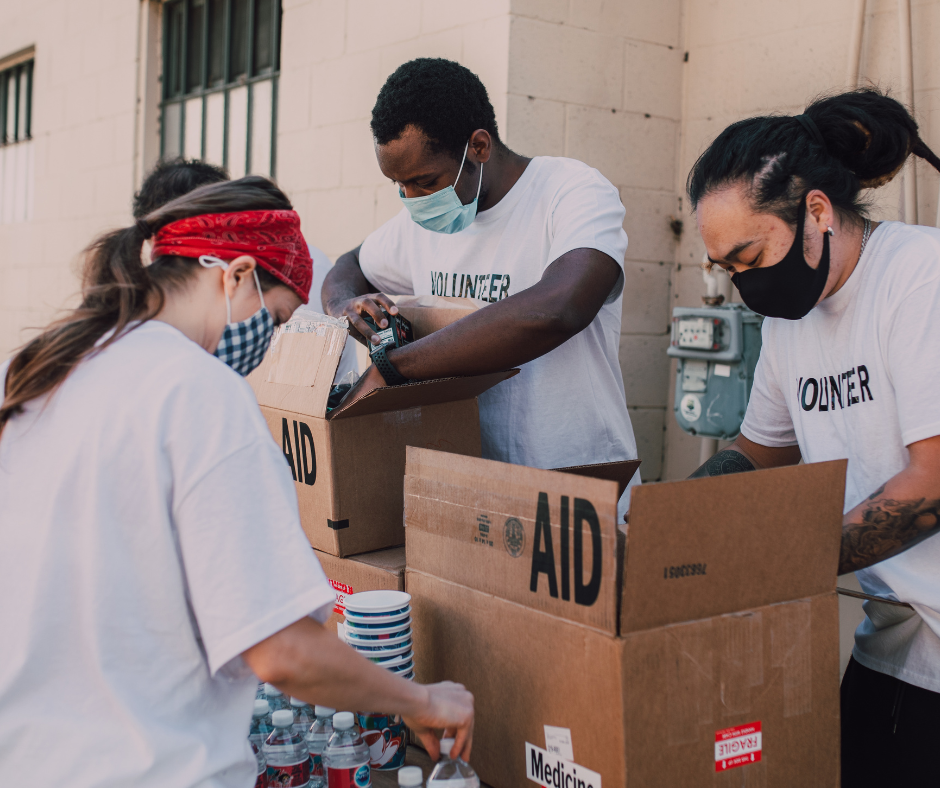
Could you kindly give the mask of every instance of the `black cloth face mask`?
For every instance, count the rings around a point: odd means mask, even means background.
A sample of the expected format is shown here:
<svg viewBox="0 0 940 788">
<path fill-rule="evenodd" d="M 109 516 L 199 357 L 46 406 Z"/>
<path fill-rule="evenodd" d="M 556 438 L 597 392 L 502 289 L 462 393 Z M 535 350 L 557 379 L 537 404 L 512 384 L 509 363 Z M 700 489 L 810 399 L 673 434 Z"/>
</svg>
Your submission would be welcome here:
<svg viewBox="0 0 940 788">
<path fill-rule="evenodd" d="M 736 273 L 731 278 L 746 306 L 758 314 L 790 320 L 798 320 L 810 312 L 819 300 L 827 282 L 830 265 L 829 234 L 823 233 L 823 250 L 818 267 L 814 269 L 807 264 L 803 251 L 803 245 L 806 204 L 804 199 L 801 204 L 794 242 L 780 262 L 772 266 L 751 269 Z"/>
</svg>

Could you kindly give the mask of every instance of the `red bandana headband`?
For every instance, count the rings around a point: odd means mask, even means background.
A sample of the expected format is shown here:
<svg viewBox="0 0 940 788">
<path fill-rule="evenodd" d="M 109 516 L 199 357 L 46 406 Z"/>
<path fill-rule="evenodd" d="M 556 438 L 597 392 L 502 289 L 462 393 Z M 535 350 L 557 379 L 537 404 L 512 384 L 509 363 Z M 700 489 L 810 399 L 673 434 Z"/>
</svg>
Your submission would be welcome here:
<svg viewBox="0 0 940 788">
<path fill-rule="evenodd" d="M 167 224 L 154 234 L 151 261 L 165 254 L 197 259 L 202 255 L 210 255 L 229 262 L 243 254 L 254 257 L 258 265 L 289 287 L 307 304 L 312 280 L 313 264 L 308 247 L 300 231 L 299 215 L 293 210 L 260 210 L 239 212 L 198 215 Z"/>
</svg>

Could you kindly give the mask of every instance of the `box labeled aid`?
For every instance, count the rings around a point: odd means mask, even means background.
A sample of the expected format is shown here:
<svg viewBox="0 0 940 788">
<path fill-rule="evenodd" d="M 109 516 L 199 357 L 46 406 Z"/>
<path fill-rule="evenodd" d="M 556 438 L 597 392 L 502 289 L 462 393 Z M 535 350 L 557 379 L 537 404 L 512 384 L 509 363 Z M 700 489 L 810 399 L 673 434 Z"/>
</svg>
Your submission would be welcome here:
<svg viewBox="0 0 940 788">
<path fill-rule="evenodd" d="M 836 585 L 846 464 L 844 460 L 687 481 L 644 485 L 632 489 L 629 526 L 617 528 L 618 479 L 590 477 L 590 467 L 559 473 L 409 447 L 405 487 L 407 582 L 412 604 L 417 679 L 423 683 L 457 680 L 475 694 L 476 718 L 471 763 L 483 781 L 497 788 L 562 784 L 638 788 L 758 785 L 767 788 L 836 788 L 839 780 L 839 642 Z M 484 521 L 488 538 L 479 539 Z"/>
<path fill-rule="evenodd" d="M 353 403 L 345 401 L 327 413 L 328 398 L 347 335 L 345 322 L 308 312 L 279 328 L 261 365 L 248 378 L 276 443 L 280 446 L 295 482 L 302 525 L 312 547 L 340 558 L 403 544 L 403 484 L 406 446 L 432 447 L 443 451 L 480 456 L 481 444 L 477 395 L 517 373 L 518 369 L 471 377 L 438 379 L 376 389 Z"/>
</svg>

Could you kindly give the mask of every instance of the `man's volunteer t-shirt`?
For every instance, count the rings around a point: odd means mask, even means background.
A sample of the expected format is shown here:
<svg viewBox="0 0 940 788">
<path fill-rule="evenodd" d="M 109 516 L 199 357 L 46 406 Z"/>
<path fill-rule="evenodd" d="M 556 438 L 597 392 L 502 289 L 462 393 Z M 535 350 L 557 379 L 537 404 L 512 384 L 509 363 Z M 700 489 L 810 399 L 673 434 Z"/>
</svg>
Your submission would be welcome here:
<svg viewBox="0 0 940 788">
<path fill-rule="evenodd" d="M 908 445 L 940 434 L 940 412 L 936 396 L 940 383 L 940 230 L 889 221 L 875 229 L 855 271 L 840 291 L 825 300 L 800 321 L 766 319 L 763 325 L 763 345 L 741 434 L 764 446 L 790 446 L 798 443 L 806 463 L 848 458 L 845 511 L 849 511 L 909 464 Z M 855 657 L 862 665 L 940 693 L 940 536 L 934 536 L 897 556 L 855 573 L 866 593 L 911 603 L 915 611 L 866 601 L 867 617 L 856 631 Z"/>
<path fill-rule="evenodd" d="M 239 654 L 309 613 L 324 621 L 336 599 L 302 531 L 293 481 L 245 380 L 167 323 L 151 320 L 80 365 L 51 397 L 32 402 L 8 423 L 0 439 L 0 622 L 0 737 L 4 773 L 46 785 L 243 788 L 253 784 L 257 764 L 246 740 L 257 681 Z"/>
<path fill-rule="evenodd" d="M 539 157 L 532 159 L 521 177 L 497 205 L 479 214 L 467 229 L 451 235 L 431 232 L 414 223 L 406 209 L 368 236 L 358 253 L 363 273 L 374 286 L 384 293 L 468 297 L 485 306 L 518 293 L 538 283 L 547 267 L 565 253 L 582 247 L 603 251 L 622 268 L 628 240 L 622 226 L 625 212 L 616 188 L 596 170 L 581 162 L 564 158 Z M 633 459 L 638 455 L 627 408 L 618 356 L 624 276 L 622 272 L 617 284 L 590 326 L 548 354 L 523 365 L 520 374 L 479 396 L 484 457 L 543 469 Z"/>
</svg>

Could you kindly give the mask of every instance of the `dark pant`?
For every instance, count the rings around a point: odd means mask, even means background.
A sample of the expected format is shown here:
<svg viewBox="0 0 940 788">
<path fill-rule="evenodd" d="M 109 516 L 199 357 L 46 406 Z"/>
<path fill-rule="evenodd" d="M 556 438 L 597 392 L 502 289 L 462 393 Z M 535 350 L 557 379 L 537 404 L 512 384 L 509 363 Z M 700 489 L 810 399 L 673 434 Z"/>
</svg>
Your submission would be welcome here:
<svg viewBox="0 0 940 788">
<path fill-rule="evenodd" d="M 842 788 L 926 788 L 940 785 L 940 694 L 923 689 L 863 666 L 852 658 L 841 683 L 841 762 Z"/>
</svg>

